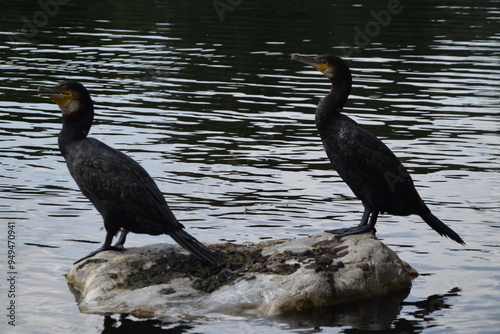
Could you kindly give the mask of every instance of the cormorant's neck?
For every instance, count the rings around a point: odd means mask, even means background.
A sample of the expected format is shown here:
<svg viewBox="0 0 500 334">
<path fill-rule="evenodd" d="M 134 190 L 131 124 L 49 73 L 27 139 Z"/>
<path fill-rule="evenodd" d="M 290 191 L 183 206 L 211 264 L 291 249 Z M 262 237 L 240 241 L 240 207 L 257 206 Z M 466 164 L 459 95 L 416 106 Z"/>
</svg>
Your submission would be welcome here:
<svg viewBox="0 0 500 334">
<path fill-rule="evenodd" d="M 93 120 L 94 112 L 92 102 L 74 112 L 67 114 L 63 114 L 63 126 L 61 132 L 59 133 L 58 140 L 59 147 L 64 156 L 65 155 L 67 146 L 75 142 L 82 140 L 86 138 L 90 130 Z"/>
<path fill-rule="evenodd" d="M 332 82 L 332 86 L 329 94 L 322 99 L 318 105 L 316 113 L 316 123 L 319 127 L 323 122 L 330 122 L 335 116 L 339 115 L 345 104 L 347 100 L 350 93 L 352 81 L 350 73 L 342 79 L 336 78 Z"/>
</svg>

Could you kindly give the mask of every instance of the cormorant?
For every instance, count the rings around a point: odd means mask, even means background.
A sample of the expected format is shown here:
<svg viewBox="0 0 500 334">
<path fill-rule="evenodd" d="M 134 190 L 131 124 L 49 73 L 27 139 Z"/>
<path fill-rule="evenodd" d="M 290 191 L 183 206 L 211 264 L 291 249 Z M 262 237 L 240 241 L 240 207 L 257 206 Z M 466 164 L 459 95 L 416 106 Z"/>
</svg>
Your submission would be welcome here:
<svg viewBox="0 0 500 334">
<path fill-rule="evenodd" d="M 360 126 L 352 119 L 341 113 L 350 93 L 352 82 L 351 72 L 347 64 L 339 57 L 331 55 L 323 55 L 312 59 L 295 55 L 291 58 L 311 66 L 323 73 L 331 82 L 332 86 L 329 94 L 321 100 L 317 108 L 315 118 L 316 126 L 322 140 L 325 151 L 334 168 L 342 179 L 351 189 L 357 198 L 361 200 L 364 206 L 364 211 L 360 224 L 351 228 L 331 230 L 327 231 L 343 236 L 375 231 L 375 226 L 379 213 L 386 213 L 403 216 L 417 214 L 432 228 L 442 236 L 446 236 L 461 244 L 465 244 L 459 235 L 432 214 L 419 195 L 408 172 L 391 150 L 377 137 Z"/>
<path fill-rule="evenodd" d="M 93 121 L 94 113 L 93 102 L 86 88 L 80 83 L 73 81 L 64 81 L 53 87 L 40 86 L 38 90 L 41 97 L 48 97 L 57 103 L 62 113 L 63 125 L 58 137 L 59 148 L 66 161 L 70 173 L 83 193 L 92 203 L 102 216 L 107 234 L 103 246 L 74 263 L 77 263 L 102 251 L 111 250 L 123 250 L 127 232 L 155 235 L 166 234 L 199 259 L 208 263 L 217 264 L 221 263 L 220 259 L 191 235 L 184 230 L 184 226 L 174 216 L 157 185 L 143 167 L 130 157 L 96 139 L 87 137 Z M 121 229 L 121 233 L 115 245 L 111 245 L 113 238 Z"/>
</svg>

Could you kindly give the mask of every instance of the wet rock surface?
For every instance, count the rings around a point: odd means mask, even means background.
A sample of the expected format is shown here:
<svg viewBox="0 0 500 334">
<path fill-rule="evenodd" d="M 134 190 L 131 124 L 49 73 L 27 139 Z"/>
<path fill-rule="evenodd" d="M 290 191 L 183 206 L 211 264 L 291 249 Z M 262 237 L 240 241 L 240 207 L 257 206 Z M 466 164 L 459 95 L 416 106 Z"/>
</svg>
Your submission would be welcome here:
<svg viewBox="0 0 500 334">
<path fill-rule="evenodd" d="M 220 267 L 202 263 L 176 245 L 160 244 L 128 249 L 123 252 L 110 251 L 101 253 L 74 266 L 66 276 L 76 297 L 80 310 L 89 313 L 126 313 L 141 317 L 158 317 L 180 320 L 222 314 L 245 316 L 272 316 L 293 311 L 332 306 L 383 295 L 411 287 L 411 279 L 419 275 L 410 266 L 398 258 L 396 254 L 371 234 L 350 236 L 339 239 L 334 235 L 325 233 L 308 237 L 286 240 L 277 240 L 248 245 L 226 243 L 209 245 L 226 263 Z"/>
</svg>

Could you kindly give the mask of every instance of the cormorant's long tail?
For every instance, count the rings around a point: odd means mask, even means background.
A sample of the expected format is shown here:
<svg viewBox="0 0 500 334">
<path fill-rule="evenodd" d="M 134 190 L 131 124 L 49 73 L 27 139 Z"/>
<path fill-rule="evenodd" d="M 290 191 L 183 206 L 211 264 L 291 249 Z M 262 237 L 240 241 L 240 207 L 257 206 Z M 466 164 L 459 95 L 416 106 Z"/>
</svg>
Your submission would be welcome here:
<svg viewBox="0 0 500 334">
<path fill-rule="evenodd" d="M 216 255 L 183 229 L 178 230 L 173 232 L 168 233 L 176 242 L 191 253 L 196 257 L 201 260 L 215 265 L 221 264 L 222 260 L 217 257 Z"/>
<path fill-rule="evenodd" d="M 449 238 L 463 245 L 465 245 L 465 243 L 460 236 L 449 227 L 442 222 L 442 221 L 432 214 L 433 213 L 428 212 L 428 213 L 421 214 L 421 218 L 432 228 L 442 236 L 448 237 Z"/>
</svg>

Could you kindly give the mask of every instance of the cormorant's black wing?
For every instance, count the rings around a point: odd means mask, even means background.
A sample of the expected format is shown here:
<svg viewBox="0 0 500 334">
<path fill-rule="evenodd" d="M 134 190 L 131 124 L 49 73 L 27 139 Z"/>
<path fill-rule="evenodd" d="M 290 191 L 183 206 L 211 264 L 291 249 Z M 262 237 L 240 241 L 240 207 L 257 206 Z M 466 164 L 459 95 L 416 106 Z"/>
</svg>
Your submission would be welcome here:
<svg viewBox="0 0 500 334">
<path fill-rule="evenodd" d="M 390 180 L 394 181 L 398 179 L 403 180 L 411 179 L 407 171 L 391 150 L 377 137 L 364 129 L 356 125 L 357 126 L 351 126 L 349 131 L 341 132 L 338 138 L 339 148 L 351 165 L 355 167 L 357 172 L 361 174 L 366 178 L 376 182 L 383 180 L 386 185 L 390 187 L 391 182 L 387 183 Z"/>
<path fill-rule="evenodd" d="M 407 208 L 406 209 L 415 213 L 425 206 L 414 186 L 413 180 L 406 169 L 392 151 L 378 138 L 351 120 L 351 122 L 347 122 L 338 136 L 338 147 L 347 161 L 352 171 L 348 171 L 352 177 L 351 182 L 357 182 L 356 175 L 369 185 L 373 192 L 368 196 L 383 196 L 387 198 L 395 199 Z M 363 188 L 363 185 L 356 185 Z M 389 206 L 394 204 L 387 203 Z M 394 206 L 393 210 L 397 210 Z"/>
<path fill-rule="evenodd" d="M 171 212 L 161 192 L 154 181 L 145 170 L 134 160 L 123 153 L 108 146 L 103 143 L 89 137 L 87 141 L 82 141 L 78 150 L 73 150 L 78 153 L 71 159 L 67 159 L 69 170 L 80 188 L 91 196 L 107 205 L 142 216 L 153 221 L 165 221 L 177 226 L 179 223 Z"/>
</svg>

